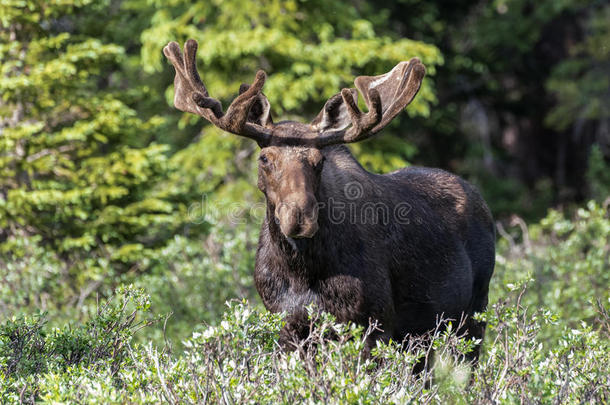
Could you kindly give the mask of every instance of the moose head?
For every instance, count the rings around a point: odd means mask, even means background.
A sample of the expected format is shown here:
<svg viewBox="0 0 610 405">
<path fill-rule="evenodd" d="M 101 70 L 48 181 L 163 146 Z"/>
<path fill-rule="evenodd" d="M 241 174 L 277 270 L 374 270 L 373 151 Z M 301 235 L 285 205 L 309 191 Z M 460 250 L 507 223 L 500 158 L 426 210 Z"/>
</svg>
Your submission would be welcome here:
<svg viewBox="0 0 610 405">
<path fill-rule="evenodd" d="M 258 186 L 265 195 L 269 207 L 273 212 L 283 234 L 291 238 L 312 238 L 318 229 L 318 202 L 316 196 L 324 163 L 324 156 L 321 150 L 328 146 L 362 141 L 377 133 L 413 100 L 419 89 L 425 73 L 424 65 L 416 58 L 398 64 L 388 73 L 377 76 L 360 76 L 355 79 L 355 85 L 363 96 L 368 112 L 361 112 L 357 105 L 358 90 L 352 88 L 343 90 L 328 100 L 322 110 L 311 123 L 307 124 L 291 121 L 273 122 L 270 112 L 270 103 L 262 91 L 266 76 L 262 70 L 258 71 L 252 85 L 242 84 L 238 95 L 224 113 L 220 102 L 210 96 L 197 71 L 196 62 L 197 42 L 189 38 L 184 47 L 184 55 L 176 42 L 171 42 L 162 50 L 176 69 L 174 105 L 180 110 L 200 115 L 219 128 L 228 132 L 255 140 L 261 148 L 259 160 Z"/>
</svg>

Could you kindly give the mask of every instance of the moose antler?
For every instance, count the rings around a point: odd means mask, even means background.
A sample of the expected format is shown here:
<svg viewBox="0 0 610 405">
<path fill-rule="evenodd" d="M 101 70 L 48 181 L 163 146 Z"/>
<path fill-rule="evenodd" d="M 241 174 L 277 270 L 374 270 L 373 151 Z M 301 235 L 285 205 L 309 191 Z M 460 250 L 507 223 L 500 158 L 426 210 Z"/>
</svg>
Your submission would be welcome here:
<svg viewBox="0 0 610 405">
<path fill-rule="evenodd" d="M 181 52 L 179 45 L 175 42 L 171 42 L 162 50 L 173 65 L 176 72 L 174 82 L 175 86 L 174 105 L 182 111 L 194 113 L 203 117 L 221 129 L 229 132 L 256 140 L 261 146 L 268 144 L 271 136 L 270 130 L 264 126 L 271 122 L 269 114 L 269 103 L 261 91 L 267 75 L 260 69 L 257 73 L 252 86 L 242 85 L 239 96 L 233 101 L 225 113 L 223 113 L 222 105 L 217 99 L 211 98 L 197 71 L 196 64 L 196 54 L 198 45 L 195 40 L 189 39 L 184 45 L 184 56 Z M 253 117 L 250 110 L 256 110 L 262 117 Z"/>
<path fill-rule="evenodd" d="M 356 86 L 363 96 L 368 109 L 366 114 L 361 112 L 357 106 L 357 93 L 352 89 L 343 89 L 340 94 L 344 105 L 337 105 L 338 95 L 330 99 L 322 113 L 312 123 L 315 127 L 320 122 L 328 122 L 325 128 L 321 128 L 321 133 L 317 140 L 317 145 L 321 147 L 336 144 L 357 142 L 368 138 L 381 130 L 401 111 L 411 102 L 419 90 L 425 74 L 425 67 L 418 58 L 413 58 L 407 62 L 401 62 L 388 73 L 377 76 L 360 76 L 355 79 Z M 345 131 L 337 130 L 349 125 L 344 114 L 340 113 L 342 108 L 346 110 L 348 116 L 351 121 L 351 127 Z M 337 118 L 333 121 L 325 116 L 331 117 L 331 112 Z"/>
<path fill-rule="evenodd" d="M 196 55 L 198 43 L 190 38 L 184 45 L 184 56 L 176 42 L 171 42 L 162 50 L 176 70 L 174 104 L 180 110 L 200 115 L 218 127 L 228 132 L 256 140 L 261 148 L 270 144 L 321 147 L 332 145 L 356 142 L 366 139 L 380 131 L 403 109 L 410 103 L 418 92 L 425 74 L 425 67 L 417 57 L 407 62 L 401 62 L 388 73 L 377 76 L 360 76 L 355 79 L 356 89 L 345 89 L 328 100 L 320 113 L 309 125 L 290 122 L 273 124 L 270 114 L 270 103 L 261 91 L 267 77 L 263 71 L 259 70 L 252 85 L 243 84 L 240 88 L 239 95 L 224 113 L 220 102 L 210 96 L 196 69 Z M 361 112 L 357 105 L 358 89 L 362 94 L 368 109 L 367 113 Z"/>
</svg>

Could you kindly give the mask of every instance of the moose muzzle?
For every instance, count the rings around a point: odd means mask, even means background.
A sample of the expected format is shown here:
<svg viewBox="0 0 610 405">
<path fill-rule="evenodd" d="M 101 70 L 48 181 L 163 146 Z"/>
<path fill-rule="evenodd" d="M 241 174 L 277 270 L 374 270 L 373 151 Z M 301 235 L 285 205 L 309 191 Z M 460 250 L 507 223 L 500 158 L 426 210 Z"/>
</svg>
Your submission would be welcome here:
<svg viewBox="0 0 610 405">
<path fill-rule="evenodd" d="M 279 223 L 281 231 L 286 237 L 295 238 L 310 238 L 314 236 L 318 229 L 318 210 L 317 201 L 314 195 L 310 193 L 293 193 L 285 198 L 283 202 L 278 205 L 275 210 L 275 215 Z"/>
</svg>

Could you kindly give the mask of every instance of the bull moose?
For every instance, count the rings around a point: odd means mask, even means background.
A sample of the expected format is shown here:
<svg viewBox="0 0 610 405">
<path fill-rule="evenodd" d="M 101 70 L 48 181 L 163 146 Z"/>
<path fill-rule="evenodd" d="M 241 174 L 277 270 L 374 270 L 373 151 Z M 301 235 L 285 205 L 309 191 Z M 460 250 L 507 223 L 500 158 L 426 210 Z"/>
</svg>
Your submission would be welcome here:
<svg viewBox="0 0 610 405">
<path fill-rule="evenodd" d="M 377 76 L 360 76 L 355 79 L 356 89 L 345 89 L 328 100 L 320 113 L 308 124 L 291 121 L 273 122 L 268 99 L 261 91 L 266 78 L 264 71 L 258 71 L 252 85 L 242 84 L 238 94 L 225 113 L 218 99 L 211 98 L 197 71 L 196 64 L 197 41 L 187 40 L 183 55 L 177 42 L 171 42 L 162 50 L 176 69 L 174 107 L 203 117 L 222 130 L 255 140 L 259 146 L 258 186 L 266 198 L 266 214 L 259 238 L 254 275 L 256 287 L 266 308 L 273 312 L 287 312 L 287 321 L 280 334 L 280 342 L 284 347 L 308 335 L 307 307 L 310 303 L 332 314 L 341 322 L 351 321 L 366 326 L 374 319 L 381 326 L 367 341 L 368 350 L 377 339 L 401 341 L 408 335 L 421 335 L 434 328 L 439 316 L 457 319 L 467 315 L 464 332 L 481 340 L 486 326 L 470 316 L 486 309 L 489 284 L 495 261 L 495 230 L 490 212 L 479 192 L 469 183 L 457 176 L 439 169 L 408 167 L 383 175 L 369 173 L 356 160 L 344 144 L 365 140 L 380 131 L 414 99 L 425 75 L 424 65 L 416 58 L 398 64 L 388 73 Z M 369 111 L 361 112 L 357 105 L 358 89 Z M 478 346 L 469 357 L 477 359 Z"/>
</svg>

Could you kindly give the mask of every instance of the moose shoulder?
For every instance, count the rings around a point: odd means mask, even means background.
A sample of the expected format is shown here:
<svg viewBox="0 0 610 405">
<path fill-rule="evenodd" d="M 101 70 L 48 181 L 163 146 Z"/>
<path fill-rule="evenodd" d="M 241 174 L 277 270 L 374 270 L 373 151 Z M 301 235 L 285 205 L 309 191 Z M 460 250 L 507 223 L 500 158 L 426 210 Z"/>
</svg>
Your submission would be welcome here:
<svg viewBox="0 0 610 405">
<path fill-rule="evenodd" d="M 367 341 L 369 349 L 376 339 L 402 340 L 409 334 L 418 335 L 434 328 L 439 317 L 458 319 L 468 316 L 463 332 L 482 339 L 485 326 L 470 317 L 473 313 L 485 310 L 495 254 L 493 221 L 487 206 L 475 188 L 461 178 L 441 170 L 410 167 L 384 175 L 372 174 L 363 169 L 343 144 L 364 140 L 383 129 L 417 94 L 425 73 L 424 65 L 416 58 L 400 63 L 385 75 L 356 78 L 355 83 L 369 109 L 365 114 L 357 108 L 357 89 L 345 89 L 328 100 L 320 114 L 309 124 L 288 121 L 273 123 L 268 100 L 261 91 L 265 80 L 265 72 L 259 71 L 253 84 L 240 86 L 240 94 L 224 113 L 219 101 L 210 97 L 196 70 L 196 41 L 188 40 L 182 53 L 177 43 L 171 42 L 163 50 L 176 69 L 174 103 L 177 108 L 202 116 L 223 130 L 255 140 L 260 146 L 258 186 L 266 198 L 267 210 L 260 234 L 254 279 L 266 307 L 273 312 L 285 311 L 289 316 L 279 339 L 286 346 L 308 334 L 306 307 L 309 303 L 335 315 L 339 321 L 352 321 L 366 326 L 374 319 L 382 327 Z M 478 348 L 470 357 L 478 357 Z"/>
</svg>

